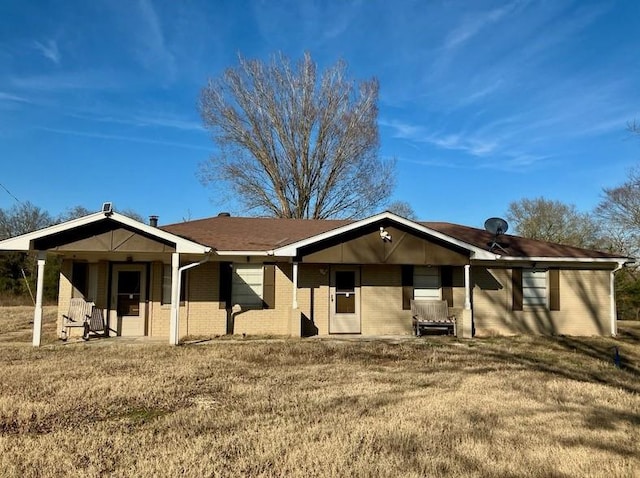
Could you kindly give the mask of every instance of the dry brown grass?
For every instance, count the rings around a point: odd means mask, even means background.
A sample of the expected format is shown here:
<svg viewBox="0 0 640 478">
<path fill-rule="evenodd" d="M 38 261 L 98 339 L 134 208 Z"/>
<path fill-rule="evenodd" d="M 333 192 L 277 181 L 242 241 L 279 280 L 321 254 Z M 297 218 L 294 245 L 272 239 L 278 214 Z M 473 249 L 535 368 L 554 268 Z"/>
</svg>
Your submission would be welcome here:
<svg viewBox="0 0 640 478">
<path fill-rule="evenodd" d="M 32 334 L 34 306 L 13 306 L 11 307 L 0 307 L 0 343 L 10 343 L 31 342 L 32 338 Z M 56 320 L 57 306 L 43 306 L 43 322 L 42 343 L 45 344 L 55 343 L 57 341 L 56 330 Z"/>
<path fill-rule="evenodd" d="M 631 326 L 621 339 L 506 338 L 460 341 L 451 338 L 409 339 L 396 344 L 389 341 L 286 340 L 268 342 L 229 340 L 176 347 L 161 345 L 50 345 L 34 350 L 26 342 L 0 345 L 0 475 L 5 476 L 331 476 L 457 476 L 461 477 L 550 476 L 636 476 L 640 466 L 640 337 Z M 624 369 L 613 367 L 612 346 L 620 347 Z"/>
</svg>

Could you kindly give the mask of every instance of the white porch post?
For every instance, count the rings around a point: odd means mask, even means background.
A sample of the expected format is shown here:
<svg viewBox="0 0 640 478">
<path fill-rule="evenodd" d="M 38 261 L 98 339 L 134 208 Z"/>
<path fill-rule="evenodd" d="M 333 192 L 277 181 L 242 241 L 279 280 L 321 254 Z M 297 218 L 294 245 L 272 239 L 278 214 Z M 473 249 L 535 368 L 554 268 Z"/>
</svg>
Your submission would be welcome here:
<svg viewBox="0 0 640 478">
<path fill-rule="evenodd" d="M 615 273 L 623 267 L 620 264 L 618 267 L 610 272 L 610 305 L 611 335 L 616 337 L 617 333 L 617 309 L 616 305 L 615 282 Z"/>
<path fill-rule="evenodd" d="M 294 261 L 293 265 L 292 282 L 293 282 L 292 287 L 293 287 L 292 292 L 292 309 L 297 309 L 298 307 L 297 295 L 298 283 L 298 263 Z"/>
<path fill-rule="evenodd" d="M 617 335 L 617 322 L 616 317 L 617 313 L 616 309 L 615 288 L 615 275 L 613 271 L 611 271 L 610 276 L 610 301 L 611 323 L 611 335 Z"/>
<path fill-rule="evenodd" d="M 464 309 L 469 310 L 471 309 L 471 299 L 470 276 L 470 264 L 465 264 L 464 267 L 464 274 L 465 294 Z"/>
<path fill-rule="evenodd" d="M 46 251 L 38 251 L 37 268 L 36 302 L 35 306 L 33 326 L 33 340 L 32 345 L 38 348 L 41 344 L 42 322 L 42 305 L 43 291 L 44 271 L 46 260 Z"/>
<path fill-rule="evenodd" d="M 179 283 L 179 277 L 180 253 L 172 253 L 172 271 L 171 294 L 171 309 L 170 320 L 169 341 L 170 345 L 177 345 L 179 333 L 178 326 L 179 302 L 180 298 Z"/>
</svg>

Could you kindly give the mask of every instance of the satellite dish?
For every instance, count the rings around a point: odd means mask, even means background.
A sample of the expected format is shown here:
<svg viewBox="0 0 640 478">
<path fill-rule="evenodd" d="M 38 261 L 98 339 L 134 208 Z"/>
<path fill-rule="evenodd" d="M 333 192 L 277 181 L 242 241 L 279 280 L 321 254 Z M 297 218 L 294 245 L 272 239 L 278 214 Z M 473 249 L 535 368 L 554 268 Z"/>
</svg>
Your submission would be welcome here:
<svg viewBox="0 0 640 478">
<path fill-rule="evenodd" d="M 486 220 L 484 224 L 485 229 L 494 235 L 493 241 L 489 245 L 489 251 L 492 252 L 495 248 L 499 248 L 502 251 L 506 253 L 505 249 L 497 242 L 498 236 L 504 234 L 508 229 L 508 224 L 503 218 L 493 217 Z"/>
<path fill-rule="evenodd" d="M 486 220 L 484 224 L 485 229 L 489 232 L 497 236 L 505 233 L 508 229 L 508 223 L 504 219 L 497 217 L 493 217 Z"/>
</svg>

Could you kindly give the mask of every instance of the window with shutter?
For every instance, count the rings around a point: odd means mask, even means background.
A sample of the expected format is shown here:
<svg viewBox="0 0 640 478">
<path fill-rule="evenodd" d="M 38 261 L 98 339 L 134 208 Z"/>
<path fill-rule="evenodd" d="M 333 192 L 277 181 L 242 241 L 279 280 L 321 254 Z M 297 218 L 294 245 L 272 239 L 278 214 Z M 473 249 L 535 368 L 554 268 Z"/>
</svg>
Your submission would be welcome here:
<svg viewBox="0 0 640 478">
<path fill-rule="evenodd" d="M 440 300 L 441 298 L 440 286 L 441 288 L 439 267 L 417 266 L 414 269 L 413 285 L 414 289 L 413 298 L 416 300 Z"/>
<path fill-rule="evenodd" d="M 238 305 L 249 308 L 261 308 L 263 305 L 263 264 L 234 264 L 233 266 L 231 299 L 232 305 L 238 304 Z"/>
</svg>

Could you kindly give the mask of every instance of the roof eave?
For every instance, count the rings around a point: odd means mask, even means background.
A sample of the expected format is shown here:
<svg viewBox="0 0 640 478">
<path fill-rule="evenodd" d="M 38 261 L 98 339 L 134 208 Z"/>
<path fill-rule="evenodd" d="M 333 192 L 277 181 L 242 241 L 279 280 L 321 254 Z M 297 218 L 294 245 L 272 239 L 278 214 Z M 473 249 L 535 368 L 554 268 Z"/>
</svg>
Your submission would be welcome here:
<svg viewBox="0 0 640 478">
<path fill-rule="evenodd" d="M 331 230 L 287 245 L 273 250 L 273 256 L 294 257 L 298 255 L 298 250 L 303 247 L 349 232 L 384 219 L 388 219 L 422 233 L 432 236 L 452 245 L 454 245 L 469 251 L 471 258 L 482 259 L 495 259 L 497 255 L 435 230 L 387 211 L 369 217 Z"/>
<path fill-rule="evenodd" d="M 542 262 L 585 263 L 589 263 L 632 264 L 636 262 L 633 258 L 623 257 L 563 257 L 541 256 L 502 256 L 498 255 L 496 260 L 507 262 L 523 262 L 521 261 L 537 262 L 544 263 Z"/>
<path fill-rule="evenodd" d="M 78 227 L 102 220 L 106 217 L 117 222 L 128 226 L 152 236 L 175 244 L 176 252 L 180 253 L 201 254 L 206 254 L 211 252 L 211 247 L 200 244 L 151 226 L 142 223 L 123 215 L 114 212 L 107 215 L 101 212 L 98 212 L 39 230 L 4 240 L 0 242 L 0 251 L 26 251 L 33 250 L 32 244 L 34 240 L 38 239 L 69 230 Z"/>
</svg>

